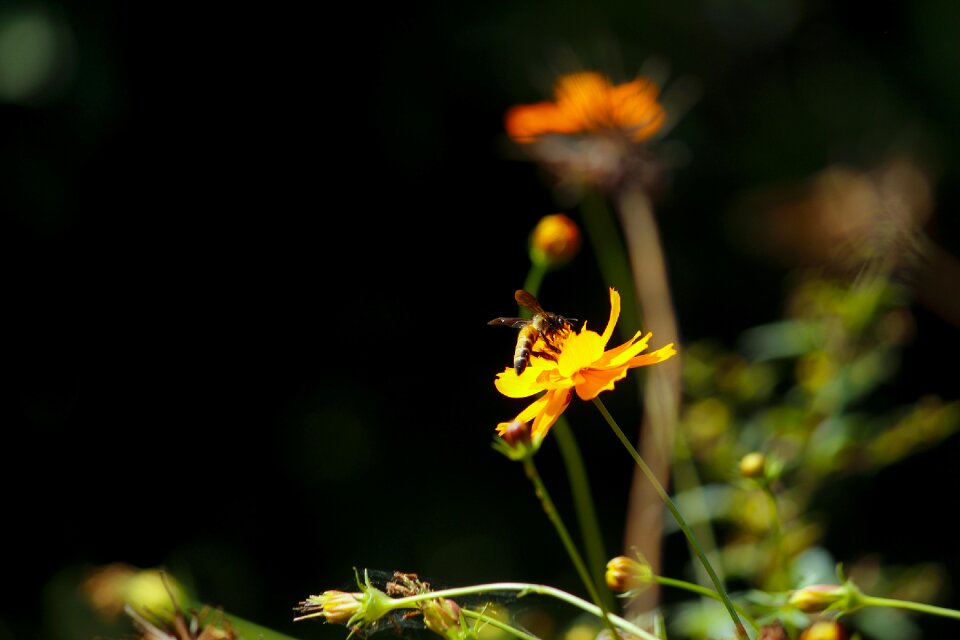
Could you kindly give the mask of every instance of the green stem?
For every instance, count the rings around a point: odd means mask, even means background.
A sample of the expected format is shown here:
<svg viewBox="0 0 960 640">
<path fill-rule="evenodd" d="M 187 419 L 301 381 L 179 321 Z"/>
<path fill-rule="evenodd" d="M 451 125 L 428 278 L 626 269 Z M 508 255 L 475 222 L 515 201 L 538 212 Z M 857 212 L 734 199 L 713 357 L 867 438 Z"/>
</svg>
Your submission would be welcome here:
<svg viewBox="0 0 960 640">
<path fill-rule="evenodd" d="M 598 606 L 562 590 L 550 586 L 527 583 L 503 582 L 467 586 L 429 592 L 406 597 L 393 600 L 392 608 L 417 608 L 419 602 L 439 598 L 454 598 L 487 592 L 506 591 L 516 591 L 520 597 L 530 594 L 542 595 L 554 598 L 572 605 L 598 618 L 605 618 L 616 627 L 632 635 L 648 640 L 658 640 L 656 637 L 617 615 L 606 612 Z"/>
<path fill-rule="evenodd" d="M 611 631 L 614 640 L 618 638 L 615 628 L 609 618 L 609 613 L 589 572 L 557 510 L 535 466 L 532 456 L 528 456 L 523 461 L 525 473 L 532 482 L 546 514 L 555 528 L 591 598 L 600 609 L 606 624 Z"/>
<path fill-rule="evenodd" d="M 552 429 L 568 474 L 574 506 L 586 552 L 587 560 L 595 584 L 599 586 L 600 596 L 608 610 L 613 609 L 615 604 L 612 594 L 606 587 L 605 572 L 607 557 L 604 547 L 592 498 L 589 481 L 580 451 L 569 424 L 564 417 L 560 416 Z"/>
<path fill-rule="evenodd" d="M 503 622 L 479 612 L 472 611 L 467 609 L 459 609 L 463 616 L 479 620 L 503 631 L 521 640 L 540 640 L 534 636 Z"/>
<path fill-rule="evenodd" d="M 615 604 L 612 594 L 606 587 L 604 575 L 607 557 L 604 547 L 588 478 L 580 450 L 568 423 L 564 417 L 560 416 L 552 429 L 566 469 L 570 484 L 574 507 L 594 583 L 600 586 L 600 594 L 607 609 L 612 610 Z M 545 266 L 532 263 L 525 281 L 525 289 L 536 297 L 547 270 Z"/>
<path fill-rule="evenodd" d="M 232 614 L 224 612 L 223 618 L 237 634 L 237 640 L 294 640 L 291 636 L 266 628 L 238 617 Z M 207 605 L 199 604 L 199 606 L 195 606 L 196 610 L 201 611 L 205 609 L 210 609 Z"/>
<path fill-rule="evenodd" d="M 955 619 L 960 619 L 960 611 L 917 602 L 870 596 L 859 594 L 858 603 L 861 607 L 867 607 L 872 606 L 894 608 L 908 610 Z"/>
<path fill-rule="evenodd" d="M 685 590 L 718 601 L 722 602 L 721 596 L 715 591 L 697 584 L 677 579 L 661 576 L 654 576 L 653 579 L 661 585 Z M 759 625 L 743 607 L 735 603 L 732 603 L 734 608 L 742 618 L 746 620 L 755 631 L 759 632 Z"/>
<path fill-rule="evenodd" d="M 717 575 L 692 531 L 676 505 L 636 450 L 624 434 L 599 397 L 594 397 L 593 402 L 609 425 L 633 458 L 637 465 L 653 486 L 663 502 L 668 508 L 713 582 L 716 590 L 734 623 L 738 637 L 745 640 L 749 637 L 738 616 L 732 602 Z"/>
<path fill-rule="evenodd" d="M 535 296 L 535 297 L 539 295 L 539 290 L 543 280 L 547 272 L 547 268 L 543 265 L 539 265 L 534 263 L 528 272 L 523 288 L 527 291 Z"/>
<path fill-rule="evenodd" d="M 771 511 L 770 524 L 770 531 L 771 543 L 774 547 L 774 564 L 769 587 L 771 591 L 781 591 L 787 589 L 789 585 L 787 573 L 787 565 L 780 513 L 776 497 L 769 483 L 765 481 L 760 483 L 768 499 Z"/>
<path fill-rule="evenodd" d="M 602 276 L 608 286 L 612 286 L 622 293 L 621 300 L 621 316 L 624 321 L 616 328 L 624 338 L 629 338 L 628 330 L 622 327 L 637 327 L 641 326 L 633 279 L 628 265 L 630 264 L 620 231 L 602 196 L 593 191 L 584 196 L 581 206 L 582 216 L 586 233 L 589 239 Z"/>
</svg>

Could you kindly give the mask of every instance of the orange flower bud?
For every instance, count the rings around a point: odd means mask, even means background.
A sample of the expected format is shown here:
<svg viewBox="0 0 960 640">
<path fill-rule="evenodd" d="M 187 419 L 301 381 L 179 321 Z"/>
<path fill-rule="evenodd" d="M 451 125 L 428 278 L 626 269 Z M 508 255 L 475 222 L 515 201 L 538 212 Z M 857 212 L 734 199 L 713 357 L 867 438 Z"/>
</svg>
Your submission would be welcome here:
<svg viewBox="0 0 960 640">
<path fill-rule="evenodd" d="M 838 623 L 834 621 L 824 621 L 816 622 L 801 633 L 799 640 L 845 640 L 846 633 L 843 627 Z"/>
<path fill-rule="evenodd" d="M 530 253 L 531 261 L 535 264 L 553 268 L 563 265 L 573 258 L 579 250 L 581 245 L 581 234 L 578 225 L 569 217 L 561 213 L 544 216 L 538 223 L 530 236 Z"/>
<path fill-rule="evenodd" d="M 649 563 L 640 561 L 626 556 L 619 556 L 610 560 L 606 565 L 605 580 L 608 587 L 616 593 L 624 593 L 637 590 L 646 586 L 652 581 L 653 575 L 652 569 Z"/>
</svg>

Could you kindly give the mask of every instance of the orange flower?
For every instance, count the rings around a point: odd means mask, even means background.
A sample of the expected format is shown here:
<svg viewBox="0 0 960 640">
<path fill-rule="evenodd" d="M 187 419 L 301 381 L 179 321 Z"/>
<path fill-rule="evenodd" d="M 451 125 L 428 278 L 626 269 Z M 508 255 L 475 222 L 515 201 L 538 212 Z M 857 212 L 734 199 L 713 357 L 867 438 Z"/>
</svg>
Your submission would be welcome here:
<svg viewBox="0 0 960 640">
<path fill-rule="evenodd" d="M 505 119 L 507 133 L 517 142 L 525 143 L 534 142 L 538 136 L 549 134 L 578 134 L 609 130 L 624 131 L 632 141 L 641 141 L 653 136 L 665 122 L 665 111 L 657 101 L 659 90 L 651 81 L 642 78 L 614 86 L 607 77 L 595 72 L 579 72 L 560 77 L 555 84 L 554 91 L 555 101 L 515 106 L 508 110 Z"/>
<path fill-rule="evenodd" d="M 579 333 L 573 332 L 556 345 L 561 352 L 555 361 L 535 355 L 520 376 L 512 366 L 497 375 L 495 386 L 505 396 L 516 398 L 529 397 L 542 391 L 546 392 L 520 413 L 515 419 L 497 424 L 497 432 L 502 435 L 516 422 L 526 423 L 533 420 L 532 437 L 534 445 L 538 446 L 548 431 L 569 404 L 574 390 L 582 400 L 591 400 L 601 392 L 613 389 L 615 383 L 625 377 L 629 369 L 661 362 L 677 354 L 673 344 L 669 344 L 651 353 L 641 355 L 653 334 L 638 332 L 629 340 L 616 348 L 604 351 L 612 334 L 620 313 L 620 297 L 617 290 L 610 288 L 611 313 L 603 335 L 587 329 L 585 322 Z"/>
</svg>

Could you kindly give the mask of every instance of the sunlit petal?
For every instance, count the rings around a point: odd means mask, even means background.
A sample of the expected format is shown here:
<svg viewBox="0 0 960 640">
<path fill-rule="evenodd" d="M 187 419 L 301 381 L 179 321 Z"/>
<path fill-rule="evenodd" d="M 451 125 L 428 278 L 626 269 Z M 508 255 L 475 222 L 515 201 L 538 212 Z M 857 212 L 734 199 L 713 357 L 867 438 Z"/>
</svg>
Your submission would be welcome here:
<svg viewBox="0 0 960 640">
<path fill-rule="evenodd" d="M 620 295 L 612 286 L 609 290 L 610 294 L 611 310 L 607 325 L 602 335 L 602 347 L 605 347 L 612 335 L 615 326 L 618 320 L 620 312 Z"/>
<path fill-rule="evenodd" d="M 648 354 L 642 354 L 631 359 L 626 366 L 633 368 L 658 363 L 668 359 L 678 353 L 672 343 Z"/>
<path fill-rule="evenodd" d="M 498 374 L 494 382 L 497 389 L 500 393 L 508 397 L 519 398 L 527 397 L 542 391 L 546 388 L 539 380 L 543 370 L 530 364 L 519 377 L 511 366 Z"/>
<path fill-rule="evenodd" d="M 548 391 L 545 395 L 546 403 L 543 408 L 534 419 L 531 431 L 532 440 L 536 443 L 541 441 L 551 427 L 567 407 L 572 397 L 572 393 L 568 390 L 556 390 L 554 391 Z"/>
<path fill-rule="evenodd" d="M 614 383 L 624 378 L 629 368 L 625 366 L 623 367 L 600 370 L 587 370 L 582 372 L 583 382 L 576 386 L 577 395 L 583 400 L 590 400 L 596 397 L 600 392 L 614 390 Z"/>
<path fill-rule="evenodd" d="M 594 367 L 599 368 L 624 365 L 631 359 L 646 349 L 652 335 L 650 332 L 640 340 L 641 332 L 637 332 L 632 339 L 613 349 L 606 351 L 603 356 L 595 362 Z"/>
<path fill-rule="evenodd" d="M 592 331 L 587 331 L 573 335 L 564 342 L 561 354 L 558 359 L 558 370 L 561 375 L 569 377 L 579 370 L 588 366 L 601 357 L 603 353 L 604 341 L 600 335 Z"/>
</svg>

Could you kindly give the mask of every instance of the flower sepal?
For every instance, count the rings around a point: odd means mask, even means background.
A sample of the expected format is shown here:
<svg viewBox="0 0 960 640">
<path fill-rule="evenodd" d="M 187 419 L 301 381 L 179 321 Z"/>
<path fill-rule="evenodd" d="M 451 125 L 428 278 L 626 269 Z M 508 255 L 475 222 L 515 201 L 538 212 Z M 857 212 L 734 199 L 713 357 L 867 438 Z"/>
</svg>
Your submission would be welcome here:
<svg viewBox="0 0 960 640">
<path fill-rule="evenodd" d="M 493 448 L 511 460 L 516 461 L 521 461 L 531 458 L 538 451 L 541 441 L 534 441 L 531 437 L 529 423 L 516 421 L 500 423 L 498 427 L 499 436 L 495 437 Z"/>
</svg>

